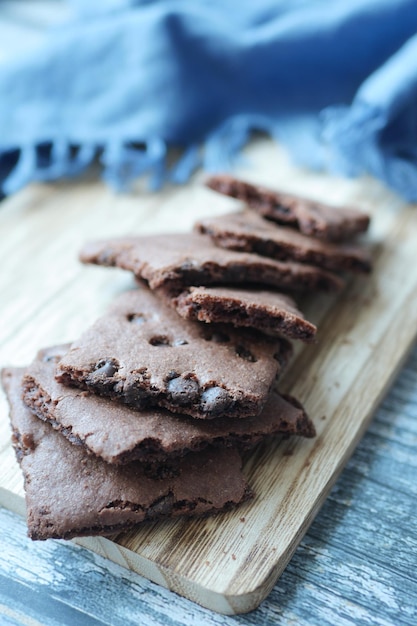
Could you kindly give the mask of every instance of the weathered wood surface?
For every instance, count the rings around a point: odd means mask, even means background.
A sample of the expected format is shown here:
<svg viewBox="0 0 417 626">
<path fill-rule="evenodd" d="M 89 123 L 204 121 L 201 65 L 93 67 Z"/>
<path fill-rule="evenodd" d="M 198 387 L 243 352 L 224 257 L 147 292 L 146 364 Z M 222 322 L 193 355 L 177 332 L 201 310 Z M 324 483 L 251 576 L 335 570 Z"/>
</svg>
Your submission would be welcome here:
<svg viewBox="0 0 417 626">
<path fill-rule="evenodd" d="M 413 341 L 417 328 L 417 271 L 413 271 L 417 241 L 417 213 L 413 207 L 401 207 L 400 202 L 370 181 L 350 182 L 306 174 L 290 167 L 282 155 L 265 142 L 252 147 L 252 177 L 339 203 L 350 202 L 376 214 L 369 239 L 376 245 L 376 269 L 372 278 L 356 278 L 339 300 L 327 297 L 307 304 L 309 316 L 320 323 L 319 344 L 301 350 L 281 386 L 304 400 L 319 432 L 316 441 L 276 444 L 261 447 L 247 459 L 245 470 L 260 495 L 256 501 L 234 513 L 208 520 L 157 524 L 117 537 L 116 541 L 83 539 L 84 544 L 209 607 L 222 612 L 241 612 L 255 607 L 271 589 L 367 425 L 370 417 Z M 25 364 L 40 346 L 73 339 L 99 314 L 115 293 L 131 284 L 131 278 L 121 272 L 81 267 L 76 260 L 76 253 L 84 238 L 130 232 L 180 231 L 189 228 L 193 221 L 209 213 L 220 213 L 236 205 L 232 200 L 216 197 L 196 184 L 180 189 L 168 189 L 154 196 L 140 191 L 132 197 L 115 197 L 99 183 L 32 187 L 4 204 L 0 217 L 3 306 L 1 312 L 0 363 Z M 8 440 L 7 410 L 3 398 L 1 406 L 0 493 L 2 502 L 11 508 L 22 510 L 22 485 Z"/>
</svg>

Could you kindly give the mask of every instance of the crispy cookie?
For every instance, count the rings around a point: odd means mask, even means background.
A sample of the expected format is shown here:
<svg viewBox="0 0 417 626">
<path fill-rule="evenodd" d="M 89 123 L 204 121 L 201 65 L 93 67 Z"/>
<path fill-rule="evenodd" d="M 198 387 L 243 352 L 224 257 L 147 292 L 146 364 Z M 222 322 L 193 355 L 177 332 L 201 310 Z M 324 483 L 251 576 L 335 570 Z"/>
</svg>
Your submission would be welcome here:
<svg viewBox="0 0 417 626">
<path fill-rule="evenodd" d="M 26 499 L 28 532 L 32 539 L 62 538 L 67 539 L 77 536 L 106 535 L 128 529 L 140 522 L 184 515 L 206 515 L 230 508 L 249 498 L 252 494 L 241 472 L 241 459 L 236 449 L 209 449 L 184 457 L 172 473 L 161 479 L 149 478 L 142 463 L 137 462 L 122 466 L 111 465 L 85 452 L 84 448 L 75 446 L 48 424 L 34 416 L 21 400 L 21 380 L 24 369 L 3 369 L 2 382 L 9 399 L 13 446 L 24 476 Z"/>
<path fill-rule="evenodd" d="M 56 362 L 67 351 L 67 346 L 59 346 L 42 350 L 23 378 L 23 399 L 32 412 L 58 430 L 70 441 L 109 462 L 118 464 L 138 460 L 149 463 L 163 463 L 210 445 L 223 447 L 234 446 L 249 448 L 268 436 L 280 434 L 311 437 L 315 434 L 314 427 L 301 405 L 291 398 L 280 396 L 276 391 L 272 391 L 263 410 L 257 418 L 244 420 L 229 419 L 197 420 L 187 416 L 174 414 L 164 410 L 147 410 L 140 412 L 112 401 L 75 388 L 66 387 L 56 381 L 54 375 Z"/>
<path fill-rule="evenodd" d="M 254 253 L 282 261 L 289 260 L 305 263 L 333 271 L 362 272 L 369 272 L 371 268 L 371 261 L 369 251 L 362 246 L 330 243 L 318 240 L 299 233 L 295 229 L 274 224 L 251 211 L 243 211 L 238 213 L 232 213 L 211 218 L 206 218 L 198 222 L 195 227 L 198 232 L 209 235 L 217 245 L 226 248 Z"/>
<path fill-rule="evenodd" d="M 186 286 L 222 284 L 267 286 L 282 289 L 312 291 L 316 290 L 333 291 L 342 288 L 344 283 L 338 276 L 319 268 L 300 263 L 278 261 L 254 254 L 218 248 L 209 238 L 194 233 L 129 237 L 86 243 L 80 254 L 80 258 L 83 262 L 107 266 L 116 266 L 133 272 L 137 278 L 144 279 L 152 290 L 161 288 L 172 293 L 179 293 Z"/>
<path fill-rule="evenodd" d="M 186 321 L 148 289 L 140 288 L 125 293 L 118 297 L 106 315 L 102 317 L 74 343 L 69 351 L 57 365 L 57 378 L 59 382 L 91 390 L 100 395 L 105 395 L 142 410 L 148 407 L 157 406 L 198 418 L 233 417 L 252 417 L 260 413 L 272 384 L 291 353 L 290 344 L 284 339 L 271 340 L 254 331 Z"/>
<path fill-rule="evenodd" d="M 208 323 L 229 323 L 236 327 L 250 327 L 273 336 L 283 335 L 293 339 L 300 339 L 308 342 L 314 339 L 317 329 L 313 324 L 305 320 L 302 314 L 297 308 L 295 303 L 289 296 L 269 291 L 239 289 L 228 287 L 190 287 L 176 297 L 170 299 L 172 305 L 184 319 L 195 320 Z"/>
<path fill-rule="evenodd" d="M 219 175 L 208 178 L 207 186 L 216 191 L 242 201 L 263 216 L 279 223 L 297 228 L 306 235 L 313 236 L 326 241 L 342 241 L 365 231 L 369 228 L 370 218 L 366 214 L 350 207 L 333 207 L 323 203 L 284 192 L 270 190 L 258 185 L 251 184 L 226 175 Z"/>
</svg>

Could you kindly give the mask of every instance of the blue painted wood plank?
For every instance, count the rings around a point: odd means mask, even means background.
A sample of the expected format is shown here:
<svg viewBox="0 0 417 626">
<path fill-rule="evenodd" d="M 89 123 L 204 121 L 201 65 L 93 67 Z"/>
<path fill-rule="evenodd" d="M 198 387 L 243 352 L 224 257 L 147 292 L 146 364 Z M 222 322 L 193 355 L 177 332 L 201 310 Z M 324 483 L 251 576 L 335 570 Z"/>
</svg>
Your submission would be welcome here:
<svg viewBox="0 0 417 626">
<path fill-rule="evenodd" d="M 347 475 L 323 507 L 318 517 L 310 530 L 310 535 L 317 537 L 326 537 L 326 543 L 339 549 L 349 545 L 349 552 L 383 567 L 389 572 L 396 573 L 416 580 L 417 533 L 415 513 L 416 503 L 414 497 L 408 497 L 377 485 L 373 485 L 368 481 L 361 481 L 356 487 L 361 489 L 361 493 L 353 496 L 351 488 L 352 482 L 351 477 Z"/>
<path fill-rule="evenodd" d="M 31 625 L 31 621 L 52 626 L 61 626 L 69 624 L 80 626 L 103 626 L 105 622 L 72 607 L 55 598 L 51 594 L 44 590 L 42 584 L 36 585 L 23 584 L 14 580 L 9 576 L 0 575 L 0 624 L 5 617 L 13 618 L 19 623 Z M 13 612 L 2 609 L 2 605 L 11 608 Z"/>
</svg>

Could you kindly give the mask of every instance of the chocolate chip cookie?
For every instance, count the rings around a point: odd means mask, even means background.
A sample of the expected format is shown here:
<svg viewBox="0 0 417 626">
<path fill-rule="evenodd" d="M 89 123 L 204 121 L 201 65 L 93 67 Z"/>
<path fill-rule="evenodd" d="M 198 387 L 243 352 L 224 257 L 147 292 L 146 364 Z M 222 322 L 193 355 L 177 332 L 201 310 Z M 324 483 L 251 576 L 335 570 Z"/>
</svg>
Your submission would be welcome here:
<svg viewBox="0 0 417 626">
<path fill-rule="evenodd" d="M 224 447 L 234 446 L 249 448 L 269 436 L 280 434 L 314 437 L 314 427 L 301 405 L 291 398 L 283 397 L 273 389 L 260 415 L 253 419 L 229 419 L 197 420 L 184 415 L 173 414 L 161 409 L 138 411 L 76 388 L 66 387 L 56 381 L 54 375 L 56 364 L 67 350 L 69 346 L 58 346 L 40 351 L 35 361 L 27 368 L 22 384 L 24 401 L 34 414 L 48 422 L 71 442 L 111 463 L 121 464 L 137 460 L 148 463 L 163 463 L 204 448 L 208 445 Z"/>
<path fill-rule="evenodd" d="M 148 477 L 144 464 L 137 462 L 121 466 L 111 465 L 85 452 L 84 448 L 75 446 L 48 424 L 33 415 L 21 399 L 21 381 L 24 370 L 15 368 L 2 370 L 2 381 L 9 400 L 13 445 L 24 476 L 28 531 L 32 539 L 60 538 L 67 539 L 77 536 L 106 535 L 128 529 L 141 522 L 179 516 L 205 515 L 228 509 L 250 498 L 252 494 L 241 471 L 241 457 L 236 449 L 206 449 L 195 454 L 191 453 L 180 460 L 174 471 L 160 479 Z"/>
<path fill-rule="evenodd" d="M 294 227 L 304 234 L 328 241 L 338 241 L 350 238 L 367 230 L 371 221 L 368 215 L 351 207 L 334 207 L 324 203 L 305 198 L 285 192 L 274 191 L 258 185 L 254 185 L 237 179 L 227 175 L 217 175 L 208 179 L 206 183 L 209 188 L 242 201 L 261 215 L 278 223 Z"/>
<path fill-rule="evenodd" d="M 217 285 L 253 285 L 281 289 L 312 291 L 333 291 L 341 289 L 345 283 L 333 273 L 303 263 L 273 260 L 256 254 L 219 248 L 207 237 L 194 233 L 157 235 L 117 238 L 87 243 L 81 251 L 80 258 L 83 262 L 106 266 L 113 266 L 132 271 L 136 277 L 145 281 L 152 290 L 163 289 L 172 293 L 179 293 L 186 286 Z"/>
<path fill-rule="evenodd" d="M 277 336 L 283 335 L 292 339 L 300 339 L 307 342 L 314 340 L 317 331 L 316 327 L 305 319 L 292 298 L 286 295 L 271 291 L 248 289 L 240 289 L 229 287 L 190 287 L 175 297 L 167 298 L 171 304 L 184 319 L 195 320 L 208 323 L 229 323 L 236 327 L 250 327 L 270 335 Z"/>
<path fill-rule="evenodd" d="M 68 352 L 58 363 L 56 373 L 58 382 L 91 390 L 99 395 L 107 396 L 141 410 L 156 406 L 204 419 L 220 417 L 246 418 L 258 415 L 265 403 L 272 384 L 291 354 L 291 345 L 283 338 L 272 339 L 250 330 L 186 321 L 148 289 L 140 288 L 125 293 L 117 298 L 106 315 L 102 317 L 73 344 Z"/>
<path fill-rule="evenodd" d="M 369 272 L 371 268 L 371 260 L 369 251 L 365 246 L 328 243 L 302 234 L 291 228 L 274 224 L 251 211 L 243 211 L 238 213 L 232 213 L 215 217 L 208 217 L 198 222 L 195 227 L 197 232 L 209 235 L 217 245 L 225 248 L 254 253 L 282 261 L 292 261 L 300 263 L 305 263 L 332 271 L 361 272 Z"/>
</svg>

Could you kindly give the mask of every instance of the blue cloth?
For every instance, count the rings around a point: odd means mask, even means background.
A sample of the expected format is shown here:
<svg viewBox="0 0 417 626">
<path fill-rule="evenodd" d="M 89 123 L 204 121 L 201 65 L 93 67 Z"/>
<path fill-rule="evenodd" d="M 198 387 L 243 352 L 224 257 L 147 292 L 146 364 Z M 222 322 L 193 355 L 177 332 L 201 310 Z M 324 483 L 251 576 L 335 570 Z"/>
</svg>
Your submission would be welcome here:
<svg viewBox="0 0 417 626">
<path fill-rule="evenodd" d="M 125 188 L 134 177 L 149 171 L 155 188 L 168 179 L 183 183 L 199 165 L 212 172 L 228 169 L 253 130 L 265 131 L 286 145 L 299 164 L 349 175 L 372 174 L 410 200 L 417 200 L 417 0 L 259 0 L 252 2 L 241 0 L 89 0 L 73 0 L 74 18 L 51 31 L 42 46 L 0 65 L 0 180 L 4 193 L 12 193 L 31 180 L 47 180 L 78 175 L 98 156 L 103 163 L 103 177 L 117 188 Z M 178 160 L 168 169 L 165 156 L 170 145 L 180 149 Z"/>
</svg>

